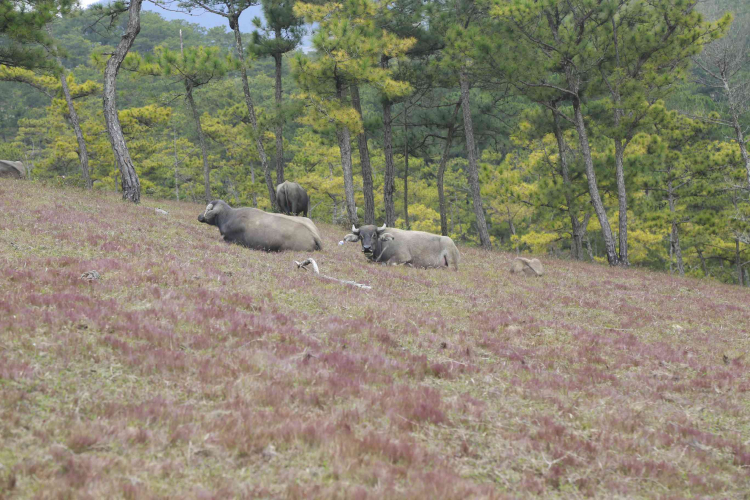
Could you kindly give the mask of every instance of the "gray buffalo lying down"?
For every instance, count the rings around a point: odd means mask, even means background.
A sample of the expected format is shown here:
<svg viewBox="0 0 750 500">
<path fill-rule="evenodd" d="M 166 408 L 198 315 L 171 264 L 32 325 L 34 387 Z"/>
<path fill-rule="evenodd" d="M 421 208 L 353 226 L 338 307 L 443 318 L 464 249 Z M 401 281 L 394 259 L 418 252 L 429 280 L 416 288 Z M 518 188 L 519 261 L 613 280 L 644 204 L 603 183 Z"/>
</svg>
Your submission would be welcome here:
<svg viewBox="0 0 750 500">
<path fill-rule="evenodd" d="M 222 200 L 216 200 L 208 204 L 204 212 L 198 216 L 198 221 L 218 227 L 225 241 L 232 242 L 254 249 L 269 251 L 313 251 L 322 249 L 322 243 L 317 227 L 310 219 L 302 217 L 294 217 L 281 214 L 268 213 L 254 208 L 240 208 L 234 209 Z"/>
<path fill-rule="evenodd" d="M 451 238 L 420 231 L 409 231 L 397 229 L 369 225 L 358 228 L 352 226 L 352 234 L 345 236 L 345 241 L 353 242 L 361 241 L 363 251 L 368 259 L 375 262 L 390 264 L 407 264 L 417 267 L 428 268 L 451 267 L 457 271 L 460 258 L 458 250 Z"/>
</svg>

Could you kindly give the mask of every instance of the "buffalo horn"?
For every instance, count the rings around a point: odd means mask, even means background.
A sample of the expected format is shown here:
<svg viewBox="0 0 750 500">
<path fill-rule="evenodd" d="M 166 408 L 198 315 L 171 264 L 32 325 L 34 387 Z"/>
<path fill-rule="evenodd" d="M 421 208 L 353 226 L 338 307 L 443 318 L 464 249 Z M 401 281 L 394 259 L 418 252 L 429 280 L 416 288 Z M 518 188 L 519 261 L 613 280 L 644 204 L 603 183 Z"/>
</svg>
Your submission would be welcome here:
<svg viewBox="0 0 750 500">
<path fill-rule="evenodd" d="M 386 228 L 386 224 L 384 223 L 385 224 L 381 227 L 377 228 L 377 230 L 378 234 L 385 230 Z"/>
<path fill-rule="evenodd" d="M 359 235 L 360 231 L 361 230 L 357 229 L 353 224 L 352 229 L 352 233 L 356 235 Z"/>
</svg>

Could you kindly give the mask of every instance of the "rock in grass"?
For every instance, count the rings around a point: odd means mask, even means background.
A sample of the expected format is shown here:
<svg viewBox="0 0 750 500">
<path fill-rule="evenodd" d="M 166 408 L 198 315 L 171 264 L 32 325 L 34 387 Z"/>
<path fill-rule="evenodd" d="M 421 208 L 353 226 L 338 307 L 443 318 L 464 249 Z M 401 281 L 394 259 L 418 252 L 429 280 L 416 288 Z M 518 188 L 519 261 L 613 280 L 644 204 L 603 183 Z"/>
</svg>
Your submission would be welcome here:
<svg viewBox="0 0 750 500">
<path fill-rule="evenodd" d="M 100 280 L 101 276 L 96 270 L 92 270 L 84 273 L 80 276 L 80 279 L 88 281 Z"/>
<path fill-rule="evenodd" d="M 155 212 L 162 215 L 168 215 L 168 212 L 162 209 L 156 207 Z"/>
<path fill-rule="evenodd" d="M 513 274 L 518 273 L 522 273 L 527 276 L 534 276 L 538 277 L 543 275 L 544 271 L 542 263 L 537 258 L 529 259 L 518 257 L 511 263 L 510 272 Z"/>
</svg>

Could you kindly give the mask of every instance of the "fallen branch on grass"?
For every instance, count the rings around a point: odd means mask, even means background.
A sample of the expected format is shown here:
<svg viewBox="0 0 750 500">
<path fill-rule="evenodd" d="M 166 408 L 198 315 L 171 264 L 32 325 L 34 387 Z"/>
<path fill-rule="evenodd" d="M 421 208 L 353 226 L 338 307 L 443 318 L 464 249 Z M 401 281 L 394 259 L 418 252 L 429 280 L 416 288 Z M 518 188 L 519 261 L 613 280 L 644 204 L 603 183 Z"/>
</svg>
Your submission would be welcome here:
<svg viewBox="0 0 750 500">
<path fill-rule="evenodd" d="M 301 262 L 295 261 L 293 262 L 297 267 L 306 270 L 310 269 L 306 266 L 312 265 L 313 272 L 320 277 L 332 281 L 334 281 L 345 284 L 368 290 L 373 288 L 370 286 L 358 283 L 348 280 L 343 280 L 325 275 L 320 274 L 318 266 L 314 259 L 309 258 Z"/>
</svg>

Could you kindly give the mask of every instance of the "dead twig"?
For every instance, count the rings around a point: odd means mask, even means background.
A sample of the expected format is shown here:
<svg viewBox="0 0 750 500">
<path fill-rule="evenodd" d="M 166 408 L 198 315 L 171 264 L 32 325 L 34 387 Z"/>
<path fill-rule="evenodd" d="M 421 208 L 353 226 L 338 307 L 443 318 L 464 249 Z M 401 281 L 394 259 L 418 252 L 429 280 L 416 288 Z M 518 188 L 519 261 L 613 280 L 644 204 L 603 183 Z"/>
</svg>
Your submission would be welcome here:
<svg viewBox="0 0 750 500">
<path fill-rule="evenodd" d="M 370 290 L 373 287 L 366 285 L 362 284 L 349 280 L 344 280 L 320 274 L 320 272 L 317 264 L 313 258 L 309 258 L 301 262 L 295 261 L 294 260 L 294 264 L 299 268 L 306 270 L 309 270 L 308 266 L 312 265 L 313 272 L 320 277 L 328 280 L 338 282 L 344 284 L 353 286 L 358 288 Z"/>
</svg>

